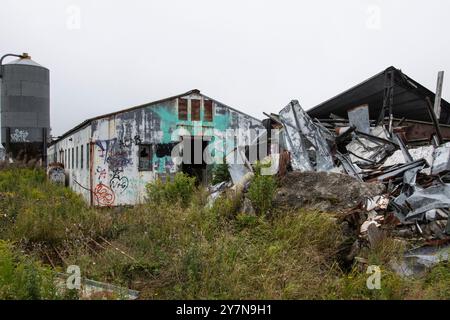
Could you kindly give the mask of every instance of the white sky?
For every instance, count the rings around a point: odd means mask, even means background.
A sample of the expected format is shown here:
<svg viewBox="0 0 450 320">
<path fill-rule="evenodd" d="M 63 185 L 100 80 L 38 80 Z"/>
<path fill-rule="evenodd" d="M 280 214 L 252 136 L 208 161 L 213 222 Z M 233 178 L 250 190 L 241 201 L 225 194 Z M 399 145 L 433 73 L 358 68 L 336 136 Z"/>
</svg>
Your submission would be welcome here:
<svg viewBox="0 0 450 320">
<path fill-rule="evenodd" d="M 53 135 L 59 135 L 88 118 L 174 95 L 196 88 L 207 95 L 259 118 L 263 117 L 262 112 L 277 112 L 293 99 L 298 99 L 306 110 L 393 65 L 435 92 L 437 72 L 441 70 L 448 72 L 444 81 L 444 98 L 450 98 L 450 42 L 446 34 L 450 31 L 450 1 L 446 0 L 323 0 L 319 1 L 209 0 L 161 0 L 157 1 L 119 0 L 0 0 L 0 54 L 29 52 L 35 61 L 49 68 L 51 72 L 51 123 Z"/>
</svg>

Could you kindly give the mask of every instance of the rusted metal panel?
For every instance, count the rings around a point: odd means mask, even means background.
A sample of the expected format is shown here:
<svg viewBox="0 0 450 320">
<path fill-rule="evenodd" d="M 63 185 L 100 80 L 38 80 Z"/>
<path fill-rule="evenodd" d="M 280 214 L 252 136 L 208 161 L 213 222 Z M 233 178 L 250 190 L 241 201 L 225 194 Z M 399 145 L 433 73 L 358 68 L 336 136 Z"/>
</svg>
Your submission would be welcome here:
<svg viewBox="0 0 450 320">
<path fill-rule="evenodd" d="M 188 120 L 188 110 L 187 99 L 179 98 L 178 101 L 178 119 L 181 120 Z"/>
<path fill-rule="evenodd" d="M 200 105 L 200 100 L 195 99 L 191 99 L 191 121 L 200 121 L 201 119 L 201 115 L 200 117 L 201 112 Z"/>
<path fill-rule="evenodd" d="M 208 121 L 209 122 L 213 121 L 213 105 L 211 100 L 204 100 L 204 121 Z"/>
</svg>

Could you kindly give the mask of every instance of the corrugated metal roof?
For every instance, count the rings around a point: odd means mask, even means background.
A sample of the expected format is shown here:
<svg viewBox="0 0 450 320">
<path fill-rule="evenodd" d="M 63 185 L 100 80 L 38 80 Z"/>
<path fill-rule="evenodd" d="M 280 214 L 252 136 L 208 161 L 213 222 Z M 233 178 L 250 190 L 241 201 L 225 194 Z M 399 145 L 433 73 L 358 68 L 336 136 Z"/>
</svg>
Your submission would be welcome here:
<svg viewBox="0 0 450 320">
<path fill-rule="evenodd" d="M 307 111 L 310 116 L 320 119 L 328 119 L 331 113 L 335 114 L 341 117 L 347 118 L 347 110 L 360 105 L 369 104 L 370 115 L 371 119 L 377 119 L 382 109 L 385 84 L 385 72 L 394 71 L 394 98 L 393 109 L 394 117 L 399 118 L 405 118 L 413 120 L 426 121 L 430 120 L 425 98 L 429 97 L 433 102 L 435 97 L 434 93 L 403 73 L 402 71 L 392 66 L 363 82 L 328 100 Z M 450 124 L 450 104 L 446 101 L 442 99 L 441 104 L 442 109 L 441 120 L 442 124 Z"/>
</svg>

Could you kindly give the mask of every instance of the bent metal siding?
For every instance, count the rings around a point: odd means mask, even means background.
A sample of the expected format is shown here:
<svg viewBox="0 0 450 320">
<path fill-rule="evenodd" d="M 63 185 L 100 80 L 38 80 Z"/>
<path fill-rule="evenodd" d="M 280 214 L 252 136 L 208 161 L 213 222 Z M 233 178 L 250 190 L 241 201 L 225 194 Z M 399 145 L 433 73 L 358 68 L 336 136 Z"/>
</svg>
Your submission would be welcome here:
<svg viewBox="0 0 450 320">
<path fill-rule="evenodd" d="M 84 126 L 59 140 L 48 148 L 49 159 L 64 164 L 67 180 L 70 187 L 84 197 L 86 201 L 96 206 L 106 206 L 131 205 L 143 202 L 145 197 L 145 186 L 159 175 L 173 174 L 179 170 L 170 156 L 171 148 L 180 140 L 173 132 L 179 128 L 184 128 L 190 131 L 194 136 L 213 136 L 212 129 L 217 129 L 224 131 L 231 128 L 236 129 L 264 128 L 260 121 L 204 96 L 197 92 L 149 105 L 117 113 L 97 119 L 92 120 Z M 145 145 L 150 145 L 151 158 L 149 166 L 145 170 L 139 167 L 139 147 Z M 200 100 L 200 121 L 192 121 L 191 116 L 192 101 Z M 179 120 L 178 109 L 180 99 L 187 99 L 187 120 Z M 204 103 L 209 100 L 212 102 L 212 119 L 205 120 Z M 249 144 L 248 138 L 244 137 L 243 142 Z"/>
</svg>

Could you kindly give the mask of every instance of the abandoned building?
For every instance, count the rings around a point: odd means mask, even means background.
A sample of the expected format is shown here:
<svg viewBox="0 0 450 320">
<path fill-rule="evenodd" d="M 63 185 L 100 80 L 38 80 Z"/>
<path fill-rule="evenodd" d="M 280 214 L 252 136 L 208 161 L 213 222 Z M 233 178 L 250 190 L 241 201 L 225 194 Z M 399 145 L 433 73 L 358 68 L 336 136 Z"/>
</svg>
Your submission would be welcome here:
<svg viewBox="0 0 450 320">
<path fill-rule="evenodd" d="M 191 91 L 172 97 L 89 119 L 70 130 L 51 143 L 48 149 L 48 158 L 50 163 L 63 163 L 66 176 L 66 183 L 75 191 L 81 194 L 91 205 L 102 206 L 132 205 L 143 201 L 145 197 L 145 185 L 157 178 L 166 179 L 173 176 L 179 170 L 195 176 L 203 183 L 208 177 L 208 165 L 203 161 L 177 165 L 171 155 L 173 148 L 185 137 L 176 135 L 176 129 L 183 129 L 190 133 L 192 144 L 199 138 L 203 149 L 214 139 L 214 130 L 264 128 L 259 120 L 204 95 L 197 90 Z"/>
</svg>

